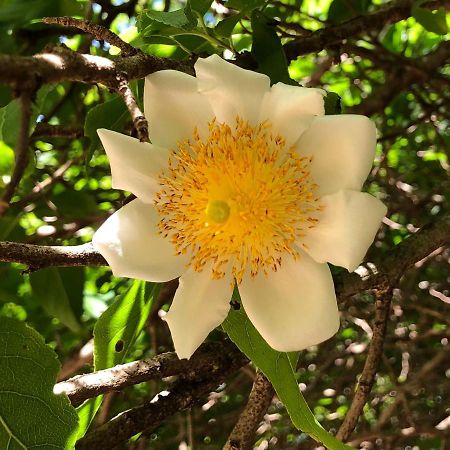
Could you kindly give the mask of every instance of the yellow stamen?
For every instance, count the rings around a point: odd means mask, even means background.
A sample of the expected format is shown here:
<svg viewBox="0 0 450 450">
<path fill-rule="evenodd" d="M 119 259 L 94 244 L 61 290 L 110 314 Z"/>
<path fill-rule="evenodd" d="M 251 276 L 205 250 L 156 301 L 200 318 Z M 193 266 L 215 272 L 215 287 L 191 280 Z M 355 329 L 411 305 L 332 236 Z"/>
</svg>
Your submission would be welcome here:
<svg viewBox="0 0 450 450">
<path fill-rule="evenodd" d="M 300 155 L 292 148 L 286 148 L 284 137 L 271 134 L 269 122 L 264 122 L 254 127 L 237 117 L 235 127 L 213 121 L 209 125 L 209 136 L 202 141 L 197 130 L 193 131 L 193 139 L 178 143 L 177 150 L 172 152 L 168 171 L 160 176 L 161 188 L 157 195 L 156 206 L 161 218 L 159 224 L 160 233 L 171 240 L 177 252 L 184 255 L 188 250 L 191 255 L 190 265 L 199 272 L 208 264 L 212 265 L 212 278 L 222 278 L 227 270 L 231 270 L 234 277 L 239 284 L 246 272 L 254 276 L 261 270 L 265 273 L 278 270 L 285 256 L 299 257 L 298 247 L 306 231 L 317 223 L 316 214 L 321 208 L 314 193 L 316 187 L 311 178 L 309 168 L 312 158 Z"/>
</svg>

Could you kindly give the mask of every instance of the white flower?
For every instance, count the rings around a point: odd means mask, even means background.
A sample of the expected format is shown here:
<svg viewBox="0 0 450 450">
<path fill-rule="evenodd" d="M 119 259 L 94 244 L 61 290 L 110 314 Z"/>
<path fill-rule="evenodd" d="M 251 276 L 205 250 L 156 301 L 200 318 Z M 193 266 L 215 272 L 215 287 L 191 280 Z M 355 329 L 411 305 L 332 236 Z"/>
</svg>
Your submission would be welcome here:
<svg viewBox="0 0 450 450">
<path fill-rule="evenodd" d="M 250 319 L 269 345 L 280 351 L 300 350 L 328 339 L 340 326 L 332 278 L 327 262 L 353 270 L 359 265 L 373 239 L 387 208 L 380 201 L 360 190 L 373 162 L 376 138 L 375 126 L 367 117 L 353 115 L 325 116 L 322 90 L 276 84 L 271 87 L 267 76 L 239 68 L 214 55 L 196 62 L 196 78 L 176 71 L 161 71 L 147 77 L 144 95 L 145 116 L 149 119 L 151 144 L 108 130 L 97 131 L 110 159 L 113 187 L 133 192 L 137 198 L 112 215 L 93 236 L 94 247 L 107 259 L 115 275 L 160 282 L 180 277 L 180 284 L 167 317 L 177 355 L 188 359 L 209 333 L 225 319 L 229 310 L 233 284 L 237 283 L 243 305 Z"/>
</svg>

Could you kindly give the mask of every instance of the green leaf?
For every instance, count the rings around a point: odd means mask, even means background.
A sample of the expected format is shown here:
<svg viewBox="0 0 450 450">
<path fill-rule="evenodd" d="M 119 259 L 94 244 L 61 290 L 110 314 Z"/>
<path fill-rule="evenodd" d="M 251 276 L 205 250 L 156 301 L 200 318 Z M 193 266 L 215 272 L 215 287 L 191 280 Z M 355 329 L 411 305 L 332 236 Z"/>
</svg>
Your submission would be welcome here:
<svg viewBox="0 0 450 450">
<path fill-rule="evenodd" d="M 330 115 L 341 114 L 341 97 L 337 94 L 333 92 L 328 92 L 324 100 L 325 113 L 326 115 Z"/>
<path fill-rule="evenodd" d="M 62 216 L 66 219 L 76 219 L 94 216 L 98 214 L 97 202 L 93 196 L 86 192 L 72 190 L 68 190 L 57 194 L 51 199 L 57 208 L 61 216 Z"/>
<path fill-rule="evenodd" d="M 197 12 L 198 13 L 203 16 L 209 9 L 212 3 L 212 0 L 191 0 L 188 2 L 192 10 Z"/>
<path fill-rule="evenodd" d="M 160 28 L 161 24 L 183 30 L 191 30 L 197 26 L 197 18 L 193 12 L 189 3 L 187 3 L 186 7 L 178 10 L 166 12 L 165 11 L 145 10 L 141 13 L 138 22 L 138 29 L 144 34 L 152 33 L 155 29 L 155 25 Z"/>
<path fill-rule="evenodd" d="M 446 13 L 444 8 L 440 8 L 436 11 L 431 11 L 427 9 L 423 8 L 419 6 L 422 2 L 418 4 L 413 5 L 412 10 L 412 14 L 415 19 L 428 31 L 432 32 L 439 35 L 445 35 L 449 32 L 446 19 Z"/>
<path fill-rule="evenodd" d="M 365 14 L 368 10 L 371 0 L 334 0 L 330 5 L 328 12 L 328 20 L 336 24 L 342 23 L 351 19 L 357 16 Z"/>
<path fill-rule="evenodd" d="M 16 98 L 2 108 L 0 108 L 0 140 L 3 140 L 6 144 L 12 148 L 15 148 L 20 131 L 21 113 L 21 104 L 20 99 Z M 42 108 L 46 98 L 50 91 L 55 88 L 52 86 L 46 85 L 40 88 L 32 105 L 32 111 L 30 121 L 29 133 L 31 134 L 34 130 L 36 126 L 36 120 Z"/>
<path fill-rule="evenodd" d="M 129 119 L 129 114 L 124 101 L 119 96 L 92 108 L 87 112 L 84 128 L 84 133 L 90 140 L 90 144 L 87 157 L 87 162 L 89 162 L 95 150 L 100 147 L 100 140 L 97 134 L 97 129 L 104 128 L 114 131 L 122 131 L 125 124 Z"/>
<path fill-rule="evenodd" d="M 13 149 L 16 145 L 17 139 L 19 135 L 20 129 L 20 124 L 21 108 L 19 99 L 13 99 L 9 104 L 4 107 L 0 109 L 0 139 Z"/>
<path fill-rule="evenodd" d="M 14 151 L 8 146 L 0 140 L 0 177 L 4 175 L 11 175 L 14 165 Z M 0 187 L 2 182 L 1 177 L 0 179 Z"/>
<path fill-rule="evenodd" d="M 274 28 L 268 24 L 268 20 L 263 14 L 258 11 L 254 11 L 251 17 L 251 23 L 253 31 L 253 42 L 251 52 L 258 64 L 258 71 L 269 76 L 272 83 L 281 82 L 288 84 L 297 84 L 290 79 L 288 68 L 287 60 L 282 46 L 281 41 Z"/>
<path fill-rule="evenodd" d="M 266 0 L 229 0 L 226 5 L 229 9 L 230 8 L 240 11 L 244 13 L 249 13 L 254 10 L 262 6 L 266 3 Z"/>
<path fill-rule="evenodd" d="M 49 315 L 58 318 L 60 322 L 76 332 L 80 332 L 81 328 L 72 308 L 70 298 L 67 292 L 61 277 L 61 269 L 55 268 L 46 268 L 30 273 L 30 282 L 35 299 L 37 300 Z"/>
<path fill-rule="evenodd" d="M 284 353 L 273 350 L 263 339 L 250 321 L 241 305 L 239 310 L 231 309 L 229 315 L 222 325 L 229 337 L 239 348 L 266 376 L 272 384 L 278 396 L 285 406 L 294 425 L 300 430 L 308 434 L 317 441 L 323 443 L 329 450 L 348 450 L 352 448 L 339 441 L 325 430 L 316 419 L 307 404 L 298 386 L 294 368 L 298 353 Z"/>
<path fill-rule="evenodd" d="M 23 323 L 13 319 L 2 317 L 0 323 L 0 449 L 21 450 L 34 448 L 49 449 L 61 449 L 74 450 L 74 440 L 68 436 L 77 427 L 77 416 L 75 410 L 70 404 L 66 396 L 53 394 L 53 388 L 60 366 L 54 351 L 44 344 L 44 339 L 37 332 Z"/>
<path fill-rule="evenodd" d="M 153 302 L 159 292 L 160 285 L 158 284 L 134 280 L 127 292 L 117 297 L 113 304 L 101 315 L 94 328 L 94 370 L 101 370 L 122 363 L 133 346 L 147 319 Z M 78 408 L 80 424 L 76 437 L 80 438 L 84 435 L 102 402 L 102 397 L 97 397 L 86 402 Z"/>
<path fill-rule="evenodd" d="M 62 16 L 83 15 L 83 3 L 76 0 L 54 0 L 50 1 L 34 0 L 3 0 L 0 5 L 0 25 L 7 25 L 7 26 L 23 24 L 31 20 L 40 18 L 46 16 Z"/>
<path fill-rule="evenodd" d="M 242 18 L 245 14 L 239 13 L 240 14 L 235 14 L 225 18 L 218 23 L 214 30 L 217 35 L 221 37 L 229 38 L 232 34 L 233 31 L 237 24 Z"/>
<path fill-rule="evenodd" d="M 106 369 L 122 362 L 133 345 L 138 335 L 141 331 L 148 317 L 153 301 L 159 290 L 159 284 L 149 283 L 138 280 L 134 280 L 131 286 L 125 294 L 118 296 L 114 302 L 102 315 L 97 322 L 94 328 L 94 364 L 95 370 Z"/>
</svg>

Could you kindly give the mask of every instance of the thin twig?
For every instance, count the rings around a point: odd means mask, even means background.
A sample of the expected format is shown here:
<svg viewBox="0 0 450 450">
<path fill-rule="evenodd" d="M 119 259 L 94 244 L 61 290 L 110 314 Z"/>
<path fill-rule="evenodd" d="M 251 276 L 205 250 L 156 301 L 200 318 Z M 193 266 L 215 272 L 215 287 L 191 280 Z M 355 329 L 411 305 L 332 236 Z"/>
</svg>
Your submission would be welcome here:
<svg viewBox="0 0 450 450">
<path fill-rule="evenodd" d="M 356 426 L 356 425 L 370 394 L 375 378 L 376 373 L 383 349 L 392 296 L 392 288 L 387 284 L 375 290 L 376 308 L 373 326 L 373 335 L 364 367 L 357 385 L 356 391 L 350 407 L 341 426 L 338 431 L 336 437 L 343 442 L 347 441 Z"/>
<path fill-rule="evenodd" d="M 69 128 L 64 126 L 58 125 L 52 125 L 45 123 L 38 123 L 31 137 L 33 139 L 44 137 L 64 137 L 70 139 L 76 139 L 82 137 L 84 134 L 83 129 L 79 128 Z"/>
<path fill-rule="evenodd" d="M 117 75 L 118 87 L 118 92 L 122 97 L 129 111 L 133 121 L 134 126 L 137 132 L 138 137 L 141 142 L 149 142 L 148 129 L 148 123 L 146 119 L 140 109 L 129 86 L 126 73 L 122 72 Z"/>
<path fill-rule="evenodd" d="M 31 100 L 33 93 L 30 91 L 24 91 L 20 97 L 21 109 L 20 130 L 15 153 L 15 164 L 11 179 L 4 192 L 0 200 L 0 217 L 5 214 L 10 205 L 10 202 L 24 174 L 27 165 L 28 159 L 29 131 L 31 112 Z"/>
<path fill-rule="evenodd" d="M 119 48 L 122 52 L 123 56 L 130 56 L 135 55 L 141 51 L 124 41 L 117 35 L 108 29 L 100 25 L 92 23 L 88 20 L 83 20 L 65 16 L 61 17 L 44 17 L 42 21 L 47 24 L 55 24 L 67 27 L 77 28 L 88 33 L 98 40 L 103 40 Z"/>
<path fill-rule="evenodd" d="M 246 407 L 240 415 L 238 420 L 228 438 L 223 450 L 252 450 L 255 439 L 255 434 L 256 430 L 272 400 L 275 392 L 272 386 L 263 373 L 259 371 L 256 376 Z"/>
</svg>

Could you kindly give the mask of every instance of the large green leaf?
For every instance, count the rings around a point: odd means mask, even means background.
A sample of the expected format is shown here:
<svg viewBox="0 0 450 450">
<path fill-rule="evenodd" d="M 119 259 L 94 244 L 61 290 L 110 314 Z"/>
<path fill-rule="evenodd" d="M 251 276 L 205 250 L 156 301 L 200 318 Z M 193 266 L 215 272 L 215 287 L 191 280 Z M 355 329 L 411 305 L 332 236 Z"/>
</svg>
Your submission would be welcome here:
<svg viewBox="0 0 450 450">
<path fill-rule="evenodd" d="M 197 17 L 194 12 L 193 12 L 189 2 L 185 7 L 174 11 L 164 12 L 166 11 L 144 10 L 141 14 L 138 21 L 138 29 L 145 35 L 153 32 L 157 28 L 161 28 L 162 25 L 182 30 L 191 30 L 197 26 Z"/>
<path fill-rule="evenodd" d="M 123 362 L 143 328 L 148 317 L 154 299 L 159 293 L 159 284 L 148 283 L 134 279 L 130 288 L 122 295 L 118 296 L 114 303 L 101 315 L 94 328 L 94 364 L 95 370 L 102 370 Z M 78 408 L 80 423 L 77 433 L 79 439 L 84 435 L 102 402 L 101 396 L 86 402 Z"/>
<path fill-rule="evenodd" d="M 87 158 L 87 162 L 89 162 L 93 153 L 100 145 L 100 141 L 96 131 L 100 128 L 104 128 L 115 131 L 122 131 L 125 124 L 129 119 L 129 113 L 124 102 L 121 97 L 117 97 L 96 106 L 88 111 L 84 126 L 84 133 L 90 140 L 90 144 Z"/>
<path fill-rule="evenodd" d="M 44 344 L 44 339 L 37 332 L 21 322 L 13 319 L 2 317 L 0 323 L 0 449 L 11 450 L 23 450 L 35 448 L 46 449 L 63 449 L 72 450 L 74 446 L 74 439 L 69 437 L 71 433 L 77 427 L 77 416 L 75 410 L 64 395 L 54 395 L 53 388 L 60 365 L 54 351 Z"/>
<path fill-rule="evenodd" d="M 323 443 L 329 450 L 348 450 L 352 448 L 339 441 L 325 430 L 316 419 L 306 402 L 300 390 L 296 379 L 294 370 L 296 355 L 275 351 L 267 344 L 251 323 L 241 305 L 239 310 L 231 309 L 227 319 L 223 322 L 223 327 L 230 338 L 239 348 L 266 376 L 272 384 L 278 396 L 285 406 L 294 425 L 302 431 L 308 434 L 317 441 Z"/>
<path fill-rule="evenodd" d="M 21 25 L 31 20 L 40 18 L 46 16 L 62 16 L 83 15 L 83 7 L 82 3 L 76 0 L 54 0 L 50 1 L 34 0 L 3 0 L 0 4 L 0 26 L 4 25 L 8 26 L 15 25 Z"/>
<path fill-rule="evenodd" d="M 72 219 L 78 219 L 96 215 L 98 211 L 97 203 L 93 195 L 92 195 L 87 192 L 72 190 L 67 190 L 54 195 L 52 201 L 57 208 L 60 215 L 67 220 Z"/>
<path fill-rule="evenodd" d="M 273 26 L 269 25 L 268 20 L 261 12 L 255 10 L 251 17 L 251 21 L 253 32 L 253 42 L 251 51 L 258 64 L 258 71 L 265 74 L 270 77 L 272 83 L 282 82 L 288 84 L 297 84 L 290 79 L 287 61 L 280 39 Z"/>
<path fill-rule="evenodd" d="M 439 35 L 445 35 L 449 32 L 446 18 L 446 12 L 444 8 L 440 8 L 435 11 L 431 11 L 425 8 L 418 6 L 424 2 L 420 2 L 412 6 L 412 14 L 415 19 L 428 31 L 432 32 Z"/>
<path fill-rule="evenodd" d="M 214 30 L 217 35 L 223 37 L 229 38 L 232 34 L 234 29 L 239 21 L 244 17 L 244 14 L 240 13 L 239 14 L 235 14 L 227 17 L 220 21 L 217 25 Z"/>
<path fill-rule="evenodd" d="M 78 312 L 80 310 L 81 296 L 84 280 L 82 269 L 78 268 L 46 268 L 30 273 L 30 282 L 35 299 L 38 301 L 49 315 L 57 318 L 65 325 L 76 332 L 81 332 L 81 327 L 74 313 L 73 305 Z M 70 289 L 73 291 L 69 294 L 62 280 L 61 273 L 66 270 L 73 275 Z M 77 291 L 74 291 L 75 285 L 78 280 L 79 286 L 76 287 Z"/>
<path fill-rule="evenodd" d="M 12 148 L 15 148 L 20 131 L 21 115 L 21 105 L 20 99 L 16 98 L 0 109 L 0 140 L 3 140 L 6 144 Z M 46 96 L 55 88 L 50 85 L 46 85 L 40 88 L 32 104 L 32 109 L 29 128 L 29 133 L 33 132 L 36 126 L 36 120 L 45 102 Z"/>
<path fill-rule="evenodd" d="M 330 22 L 338 24 L 349 20 L 357 16 L 365 14 L 368 10 L 371 0 L 333 0 L 329 7 L 328 14 L 328 19 Z"/>
</svg>

